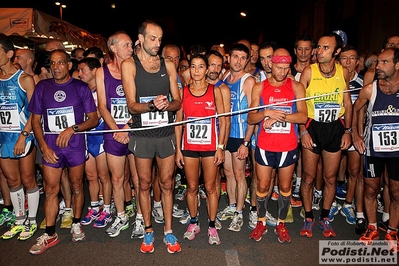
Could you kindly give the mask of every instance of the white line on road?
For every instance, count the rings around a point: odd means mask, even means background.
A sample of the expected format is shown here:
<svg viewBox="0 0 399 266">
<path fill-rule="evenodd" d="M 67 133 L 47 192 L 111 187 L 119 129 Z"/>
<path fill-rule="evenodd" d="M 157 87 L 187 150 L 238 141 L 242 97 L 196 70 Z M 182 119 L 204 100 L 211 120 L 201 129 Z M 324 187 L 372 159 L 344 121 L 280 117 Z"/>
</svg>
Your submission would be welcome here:
<svg viewBox="0 0 399 266">
<path fill-rule="evenodd" d="M 225 251 L 226 262 L 228 266 L 240 266 L 240 264 L 237 252 L 235 249 L 230 249 Z"/>
</svg>

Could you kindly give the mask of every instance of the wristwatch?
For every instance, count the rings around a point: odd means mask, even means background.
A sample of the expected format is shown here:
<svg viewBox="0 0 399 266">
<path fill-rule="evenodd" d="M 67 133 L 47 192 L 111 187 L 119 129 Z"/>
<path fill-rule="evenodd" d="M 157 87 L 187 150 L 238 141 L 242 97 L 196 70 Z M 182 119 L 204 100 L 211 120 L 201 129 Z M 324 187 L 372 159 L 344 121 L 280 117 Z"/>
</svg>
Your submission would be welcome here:
<svg viewBox="0 0 399 266">
<path fill-rule="evenodd" d="M 25 137 L 27 137 L 31 134 L 30 133 L 24 130 L 24 131 L 21 132 L 21 135 Z"/>
<path fill-rule="evenodd" d="M 217 147 L 217 149 L 221 149 L 223 152 L 225 150 L 224 145 L 225 144 L 218 144 Z"/>
<path fill-rule="evenodd" d="M 155 108 L 154 101 L 152 100 L 148 102 L 148 106 L 150 110 L 151 111 L 156 111 L 156 106 Z"/>
<path fill-rule="evenodd" d="M 345 128 L 345 131 L 349 131 L 347 132 L 352 133 L 352 128 Z"/>
<path fill-rule="evenodd" d="M 77 125 L 73 125 L 72 127 L 74 131 L 75 132 L 79 132 L 79 126 Z"/>
<path fill-rule="evenodd" d="M 243 141 L 242 144 L 243 145 L 246 147 L 249 147 L 250 142 L 248 141 Z"/>
</svg>

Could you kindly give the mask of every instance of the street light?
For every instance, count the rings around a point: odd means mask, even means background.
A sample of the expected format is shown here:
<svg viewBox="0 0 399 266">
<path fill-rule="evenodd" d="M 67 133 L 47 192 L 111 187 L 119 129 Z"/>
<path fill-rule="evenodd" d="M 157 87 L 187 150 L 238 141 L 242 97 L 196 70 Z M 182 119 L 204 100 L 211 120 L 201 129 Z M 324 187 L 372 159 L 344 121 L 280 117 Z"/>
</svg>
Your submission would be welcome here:
<svg viewBox="0 0 399 266">
<path fill-rule="evenodd" d="M 55 2 L 56 5 L 60 7 L 60 19 L 62 19 L 62 9 L 67 7 L 65 6 L 67 5 L 62 4 L 59 2 Z"/>
</svg>

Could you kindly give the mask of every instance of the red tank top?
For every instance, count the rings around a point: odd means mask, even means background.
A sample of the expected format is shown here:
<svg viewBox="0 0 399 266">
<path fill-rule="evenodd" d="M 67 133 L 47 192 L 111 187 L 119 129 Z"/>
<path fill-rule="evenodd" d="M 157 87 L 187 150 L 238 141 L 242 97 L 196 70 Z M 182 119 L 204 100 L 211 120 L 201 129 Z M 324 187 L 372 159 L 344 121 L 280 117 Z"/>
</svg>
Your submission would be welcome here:
<svg viewBox="0 0 399 266">
<path fill-rule="evenodd" d="M 294 150 L 297 146 L 297 125 L 286 122 L 276 122 L 271 129 L 263 130 L 263 121 L 261 121 L 258 134 L 257 146 L 264 150 L 274 152 L 281 152 Z M 282 110 L 289 114 L 296 112 L 296 104 L 293 102 L 287 102 L 295 99 L 295 95 L 293 89 L 292 80 L 288 77 L 285 83 L 279 87 L 275 87 L 266 80 L 262 82 L 262 92 L 260 98 L 260 105 L 272 105 L 265 108 L 267 109 L 273 109 Z"/>
<path fill-rule="evenodd" d="M 218 137 L 216 126 L 216 117 L 210 117 L 216 115 L 216 111 L 214 91 L 214 85 L 209 84 L 205 93 L 200 96 L 194 96 L 186 85 L 183 89 L 183 97 L 182 101 L 183 113 L 183 119 L 190 122 L 184 123 L 183 134 L 183 139 L 182 150 L 199 151 L 214 151 L 217 149 Z M 206 117 L 203 119 L 198 119 L 198 118 Z"/>
</svg>

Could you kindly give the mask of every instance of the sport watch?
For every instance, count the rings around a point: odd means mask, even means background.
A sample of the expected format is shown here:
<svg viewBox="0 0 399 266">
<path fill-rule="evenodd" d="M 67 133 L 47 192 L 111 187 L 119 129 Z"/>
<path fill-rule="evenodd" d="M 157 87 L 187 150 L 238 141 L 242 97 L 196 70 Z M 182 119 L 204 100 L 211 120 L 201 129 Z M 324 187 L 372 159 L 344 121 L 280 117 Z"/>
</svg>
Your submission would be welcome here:
<svg viewBox="0 0 399 266">
<path fill-rule="evenodd" d="M 242 144 L 243 145 L 246 147 L 249 147 L 250 142 L 248 141 L 243 141 Z"/>
<path fill-rule="evenodd" d="M 148 106 L 150 110 L 151 111 L 156 111 L 156 106 L 155 108 L 154 101 L 152 100 L 148 102 Z"/>
<path fill-rule="evenodd" d="M 74 132 L 78 132 L 79 130 L 79 126 L 77 125 L 73 125 L 72 127 L 74 131 Z"/>
<path fill-rule="evenodd" d="M 24 130 L 24 131 L 21 132 L 21 135 L 25 137 L 27 137 L 31 134 L 30 133 Z"/>
</svg>

